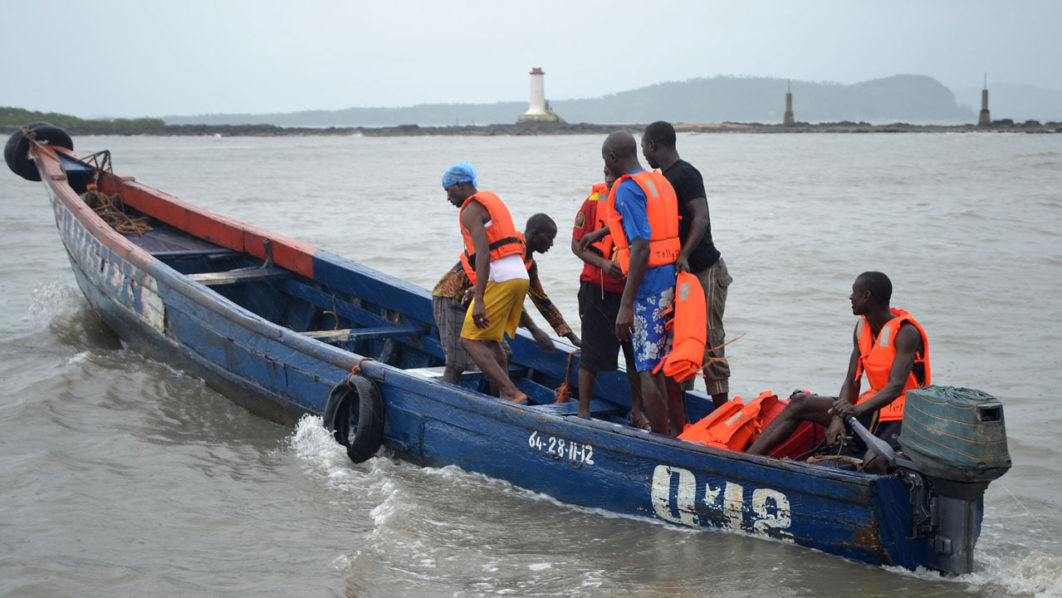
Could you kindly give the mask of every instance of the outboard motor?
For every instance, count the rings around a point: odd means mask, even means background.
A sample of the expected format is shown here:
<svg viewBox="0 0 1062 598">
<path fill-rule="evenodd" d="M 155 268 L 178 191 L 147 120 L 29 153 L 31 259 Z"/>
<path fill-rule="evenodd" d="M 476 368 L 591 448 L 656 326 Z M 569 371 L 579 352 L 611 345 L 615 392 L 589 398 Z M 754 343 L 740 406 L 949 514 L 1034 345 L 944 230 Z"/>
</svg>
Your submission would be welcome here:
<svg viewBox="0 0 1062 598">
<path fill-rule="evenodd" d="M 973 548 L 979 534 L 983 507 L 981 500 L 989 483 L 1006 473 L 1012 464 L 1007 447 L 1002 404 L 992 396 L 975 389 L 931 386 L 908 390 L 906 394 L 902 431 L 898 440 L 905 455 L 928 482 L 927 511 L 929 528 L 934 531 L 933 548 L 936 553 L 936 569 L 951 574 L 971 573 L 973 566 Z"/>
</svg>

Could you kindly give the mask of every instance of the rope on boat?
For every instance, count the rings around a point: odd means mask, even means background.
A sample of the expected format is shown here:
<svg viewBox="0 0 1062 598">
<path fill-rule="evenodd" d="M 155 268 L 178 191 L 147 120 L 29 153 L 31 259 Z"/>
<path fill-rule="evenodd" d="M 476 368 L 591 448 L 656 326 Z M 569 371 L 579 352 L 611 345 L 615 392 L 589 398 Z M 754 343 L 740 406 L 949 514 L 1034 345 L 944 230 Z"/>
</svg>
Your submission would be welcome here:
<svg viewBox="0 0 1062 598">
<path fill-rule="evenodd" d="M 139 237 L 153 229 L 147 223 L 149 218 L 142 216 L 130 216 L 125 211 L 120 192 L 113 196 L 109 196 L 97 188 L 96 184 L 92 183 L 88 185 L 87 191 L 81 195 L 84 202 L 107 224 L 122 234 L 135 234 Z"/>
<path fill-rule="evenodd" d="M 86 192 L 81 195 L 81 199 L 107 224 L 122 234 L 134 234 L 141 236 L 153 228 L 147 224 L 148 217 L 132 216 L 126 214 L 120 192 L 111 197 L 99 190 L 98 185 L 101 175 L 108 174 L 115 179 L 111 162 L 111 155 L 108 149 L 87 156 L 82 160 L 95 168 L 92 182 L 88 183 Z M 21 128 L 22 135 L 48 156 L 54 159 L 66 173 L 59 156 L 50 145 L 37 139 L 36 133 L 25 126 Z"/>
<path fill-rule="evenodd" d="M 332 310 L 321 310 L 323 315 L 331 315 L 334 321 L 333 326 L 333 330 L 338 330 L 340 321 L 339 318 L 337 306 L 337 299 L 335 295 L 331 295 L 332 305 Z"/>
<path fill-rule="evenodd" d="M 376 361 L 371 357 L 363 357 L 352 367 L 351 372 L 351 376 L 365 376 L 362 371 L 362 366 L 363 362 L 368 361 Z M 350 376 L 348 376 L 347 383 L 353 390 L 354 388 L 350 380 Z"/>
<path fill-rule="evenodd" d="M 703 373 L 704 368 L 713 363 L 719 363 L 728 364 L 727 358 L 708 355 L 707 357 L 701 365 L 698 375 L 703 378 L 707 377 Z M 720 345 L 708 348 L 705 349 L 705 354 L 711 353 L 723 348 L 739 340 L 746 335 L 742 334 Z"/>
<path fill-rule="evenodd" d="M 576 350 L 571 352 L 570 351 L 567 361 L 567 366 L 565 380 L 558 388 L 554 390 L 555 402 L 558 403 L 565 403 L 572 395 L 572 386 L 570 383 L 573 360 L 574 355 L 581 353 L 581 350 Z"/>
</svg>

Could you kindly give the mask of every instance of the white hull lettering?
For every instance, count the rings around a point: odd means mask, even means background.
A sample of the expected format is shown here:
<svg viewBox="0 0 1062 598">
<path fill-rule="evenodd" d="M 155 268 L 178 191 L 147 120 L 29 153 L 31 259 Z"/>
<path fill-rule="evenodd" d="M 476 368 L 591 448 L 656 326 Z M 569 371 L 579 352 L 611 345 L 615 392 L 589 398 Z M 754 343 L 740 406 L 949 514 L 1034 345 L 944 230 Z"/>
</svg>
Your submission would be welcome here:
<svg viewBox="0 0 1062 598">
<path fill-rule="evenodd" d="M 671 522 L 689 526 L 718 526 L 737 531 L 744 530 L 754 534 L 780 536 L 775 531 L 789 528 L 791 524 L 790 504 L 788 498 L 784 493 L 768 488 L 755 488 L 749 492 L 740 484 L 728 481 L 718 482 L 708 479 L 699 482 L 694 472 L 673 466 L 657 465 L 654 470 L 651 487 L 651 501 L 655 517 Z M 697 491 L 700 486 L 703 490 L 699 501 Z"/>
</svg>

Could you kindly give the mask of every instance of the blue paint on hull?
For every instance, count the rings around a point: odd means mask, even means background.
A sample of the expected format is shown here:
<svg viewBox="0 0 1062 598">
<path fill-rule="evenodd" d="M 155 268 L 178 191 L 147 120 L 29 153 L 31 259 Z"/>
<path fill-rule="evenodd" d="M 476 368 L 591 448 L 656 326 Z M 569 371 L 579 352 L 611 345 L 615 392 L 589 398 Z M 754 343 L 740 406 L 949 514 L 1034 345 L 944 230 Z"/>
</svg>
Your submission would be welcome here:
<svg viewBox="0 0 1062 598">
<path fill-rule="evenodd" d="M 702 447 L 607 421 L 562 417 L 532 407 L 511 405 L 473 391 L 372 361 L 360 363 L 365 374 L 377 382 L 386 406 L 385 444 L 404 458 L 425 465 L 455 465 L 573 503 L 629 515 L 651 517 L 690 527 L 722 528 L 798 544 L 875 565 L 928 566 L 932 553 L 929 538 L 911 538 L 912 508 L 906 486 L 899 477 L 868 475 Z M 52 193 L 56 222 L 78 283 L 90 304 L 121 337 L 142 352 L 190 371 L 256 413 L 287 424 L 306 413 L 322 414 L 331 387 L 362 361 L 362 356 L 303 336 L 264 319 L 186 277 L 142 251 L 120 251 L 90 234 L 59 195 Z M 323 251 L 314 256 L 314 281 L 316 285 L 392 306 L 427 331 L 433 322 L 428 292 Z M 523 335 L 513 343 L 514 361 L 538 373 L 541 384 L 558 385 L 564 378 L 568 352 L 542 353 Z M 602 377 L 599 391 L 610 397 L 626 397 L 626 383 L 621 373 Z M 437 340 L 428 335 L 418 342 L 424 351 L 441 355 Z M 353 317 L 387 319 L 356 312 Z"/>
</svg>

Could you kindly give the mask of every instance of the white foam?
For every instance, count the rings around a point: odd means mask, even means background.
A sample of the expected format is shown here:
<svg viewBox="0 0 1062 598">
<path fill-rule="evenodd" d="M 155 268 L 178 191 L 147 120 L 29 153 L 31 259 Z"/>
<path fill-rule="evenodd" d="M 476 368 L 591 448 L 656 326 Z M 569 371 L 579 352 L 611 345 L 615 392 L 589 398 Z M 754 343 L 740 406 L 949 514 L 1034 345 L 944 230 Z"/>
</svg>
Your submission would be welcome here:
<svg viewBox="0 0 1062 598">
<path fill-rule="evenodd" d="M 996 557 L 989 555 L 981 555 L 985 565 L 982 569 L 958 579 L 976 587 L 987 589 L 1000 588 L 1008 595 L 1031 595 L 1041 598 L 1053 598 L 1062 597 L 1062 556 L 1042 552 L 1034 550 L 1023 555 L 1003 557 Z"/>
<path fill-rule="evenodd" d="M 34 289 L 32 302 L 29 309 L 29 316 L 36 323 L 42 325 L 49 324 L 58 317 L 64 317 L 68 318 L 77 314 L 82 308 L 86 307 L 86 302 L 79 290 L 67 285 L 56 283 L 45 283 Z"/>
</svg>

